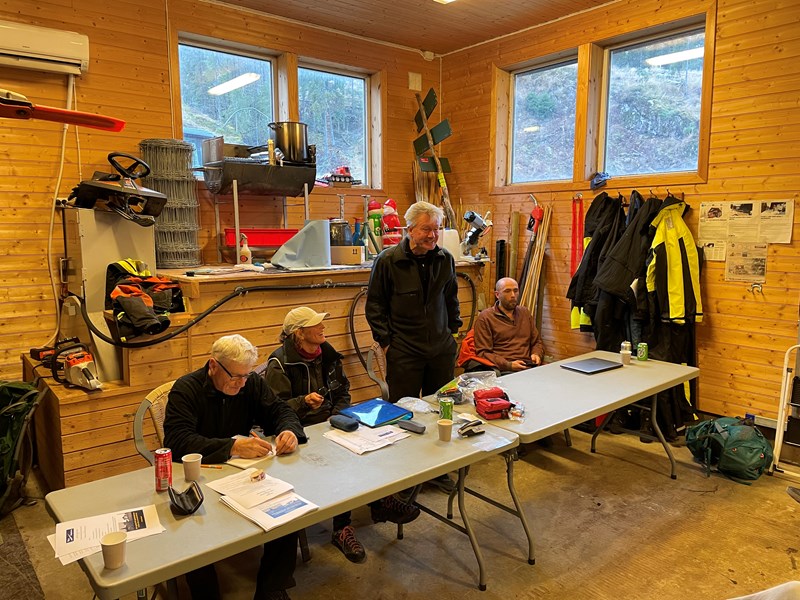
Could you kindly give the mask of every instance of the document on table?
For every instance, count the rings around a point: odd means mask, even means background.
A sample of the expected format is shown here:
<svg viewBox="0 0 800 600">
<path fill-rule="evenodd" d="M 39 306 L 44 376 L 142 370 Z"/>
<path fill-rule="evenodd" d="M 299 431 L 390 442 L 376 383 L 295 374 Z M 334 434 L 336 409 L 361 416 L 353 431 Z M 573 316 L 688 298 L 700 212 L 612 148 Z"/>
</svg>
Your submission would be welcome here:
<svg viewBox="0 0 800 600">
<path fill-rule="evenodd" d="M 257 458 L 253 459 L 239 458 L 239 457 L 229 459 L 226 464 L 242 469 L 247 469 L 255 466 L 259 463 L 270 458 L 274 457 L 274 452 L 270 452 L 270 453 L 262 457 Z"/>
<path fill-rule="evenodd" d="M 287 492 L 291 491 L 293 487 L 290 483 L 265 475 L 260 479 L 253 479 L 258 470 L 254 468 L 249 468 L 240 472 L 208 483 L 207 485 L 224 496 L 231 498 L 245 509 L 249 509 L 254 507 Z"/>
<path fill-rule="evenodd" d="M 407 438 L 411 434 L 390 425 L 374 428 L 360 427 L 351 433 L 333 429 L 322 434 L 327 438 L 336 443 L 359 455 L 369 451 L 375 450 L 389 445 L 401 439 Z"/>
<path fill-rule="evenodd" d="M 230 496 L 221 496 L 220 501 L 238 513 L 260 526 L 267 531 L 284 524 L 306 513 L 316 510 L 318 506 L 301 497 L 294 492 L 290 491 L 250 508 L 244 507 Z"/>
<path fill-rule="evenodd" d="M 118 531 L 126 531 L 129 541 L 164 532 L 165 528 L 160 523 L 155 505 L 149 505 L 91 517 L 63 522 L 56 525 L 55 542 L 55 556 L 60 559 L 64 558 L 71 562 L 82 557 L 100 550 L 100 539 L 107 533 Z"/>
</svg>

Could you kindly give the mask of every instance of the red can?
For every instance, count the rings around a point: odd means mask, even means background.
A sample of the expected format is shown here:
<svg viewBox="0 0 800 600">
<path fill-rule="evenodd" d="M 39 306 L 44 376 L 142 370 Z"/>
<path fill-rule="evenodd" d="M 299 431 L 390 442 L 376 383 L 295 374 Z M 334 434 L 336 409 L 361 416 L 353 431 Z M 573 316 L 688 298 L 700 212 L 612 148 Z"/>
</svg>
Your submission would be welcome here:
<svg viewBox="0 0 800 600">
<path fill-rule="evenodd" d="M 155 488 L 157 492 L 161 492 L 166 491 L 172 484 L 172 453 L 170 448 L 161 448 L 154 451 L 155 461 Z"/>
</svg>

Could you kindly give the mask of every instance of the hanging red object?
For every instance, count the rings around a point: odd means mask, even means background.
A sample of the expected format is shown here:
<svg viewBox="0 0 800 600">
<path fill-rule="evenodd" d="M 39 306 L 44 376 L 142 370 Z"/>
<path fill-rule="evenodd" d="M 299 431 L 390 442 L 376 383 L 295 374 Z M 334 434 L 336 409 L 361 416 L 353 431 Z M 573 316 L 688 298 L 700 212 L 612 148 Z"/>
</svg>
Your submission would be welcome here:
<svg viewBox="0 0 800 600">
<path fill-rule="evenodd" d="M 582 259 L 584 247 L 584 216 L 582 194 L 577 192 L 572 199 L 572 228 L 571 251 L 571 257 L 570 272 L 573 277 Z"/>
<path fill-rule="evenodd" d="M 126 121 L 102 115 L 33 104 L 23 95 L 0 89 L 0 118 L 9 118 L 26 120 L 35 119 L 87 127 L 109 131 L 118 132 L 124 128 Z"/>
</svg>

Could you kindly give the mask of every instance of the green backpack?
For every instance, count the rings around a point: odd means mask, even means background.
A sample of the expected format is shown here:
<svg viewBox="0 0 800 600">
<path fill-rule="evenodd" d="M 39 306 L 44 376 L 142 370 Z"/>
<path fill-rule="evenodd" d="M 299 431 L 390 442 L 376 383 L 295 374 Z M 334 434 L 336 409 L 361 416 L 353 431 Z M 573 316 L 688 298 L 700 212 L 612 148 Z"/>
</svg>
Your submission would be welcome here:
<svg viewBox="0 0 800 600">
<path fill-rule="evenodd" d="M 707 477 L 714 466 L 717 471 L 740 483 L 745 483 L 750 480 L 757 480 L 773 461 L 773 451 L 769 442 L 757 428 L 753 426 L 749 420 L 727 417 L 704 421 L 688 428 L 686 434 L 686 445 L 698 461 L 705 465 Z"/>
<path fill-rule="evenodd" d="M 18 486 L 25 481 L 30 465 L 19 465 L 22 435 L 26 432 L 34 411 L 39 401 L 39 390 L 29 383 L 0 381 L 0 470 L 0 515 L 4 512 L 4 505 L 11 495 L 19 492 Z"/>
</svg>

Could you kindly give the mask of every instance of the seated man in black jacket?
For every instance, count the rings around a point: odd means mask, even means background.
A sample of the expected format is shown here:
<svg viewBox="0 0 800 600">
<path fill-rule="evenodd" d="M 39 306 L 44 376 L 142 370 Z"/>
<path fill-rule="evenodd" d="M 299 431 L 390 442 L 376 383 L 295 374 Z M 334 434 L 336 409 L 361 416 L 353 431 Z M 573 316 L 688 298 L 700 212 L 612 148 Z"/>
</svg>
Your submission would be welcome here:
<svg viewBox="0 0 800 600">
<path fill-rule="evenodd" d="M 277 400 L 263 379 L 252 373 L 258 359 L 257 348 L 239 334 L 219 338 L 212 346 L 210 359 L 203 367 L 178 379 L 169 394 L 164 425 L 165 445 L 172 449 L 174 458 L 189 453 L 202 453 L 204 463 L 222 463 L 232 457 L 255 458 L 266 456 L 272 449 L 271 443 L 249 434 L 254 426 L 261 426 L 266 435 L 276 434 L 274 451 L 279 455 L 293 452 L 307 438 L 295 413 L 286 403 Z M 295 585 L 293 575 L 296 559 L 297 533 L 266 543 L 258 575 L 254 600 L 288 600 L 286 589 Z M 214 565 L 209 565 L 186 575 L 194 600 L 203 599 L 215 600 L 220 598 Z"/>
</svg>

